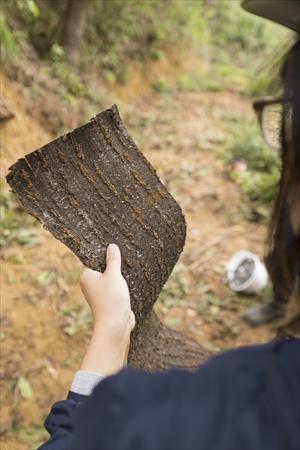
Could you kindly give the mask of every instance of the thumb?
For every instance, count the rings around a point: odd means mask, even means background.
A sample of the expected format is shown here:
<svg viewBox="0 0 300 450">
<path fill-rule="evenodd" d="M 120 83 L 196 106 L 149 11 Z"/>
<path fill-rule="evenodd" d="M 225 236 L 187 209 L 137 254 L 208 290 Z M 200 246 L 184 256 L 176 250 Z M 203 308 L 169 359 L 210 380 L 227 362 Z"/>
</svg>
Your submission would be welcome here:
<svg viewBox="0 0 300 450">
<path fill-rule="evenodd" d="M 121 270 L 121 254 L 119 248 L 116 244 L 109 244 L 106 255 L 106 272 L 120 272 Z"/>
</svg>

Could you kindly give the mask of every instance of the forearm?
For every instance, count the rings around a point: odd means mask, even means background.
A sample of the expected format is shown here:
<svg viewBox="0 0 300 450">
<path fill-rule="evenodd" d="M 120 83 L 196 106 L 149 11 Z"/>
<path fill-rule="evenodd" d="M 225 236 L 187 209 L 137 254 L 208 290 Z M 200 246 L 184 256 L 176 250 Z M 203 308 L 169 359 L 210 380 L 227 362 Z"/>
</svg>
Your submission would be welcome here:
<svg viewBox="0 0 300 450">
<path fill-rule="evenodd" d="M 126 352 L 129 341 L 129 336 L 121 336 L 112 338 L 109 331 L 103 328 L 95 327 L 87 350 L 80 368 L 81 371 L 87 371 L 96 373 L 104 377 L 112 375 L 122 369 L 126 358 Z"/>
<path fill-rule="evenodd" d="M 114 374 L 121 370 L 125 361 L 127 352 L 126 349 L 129 338 L 125 339 L 121 337 L 112 339 L 108 330 L 95 326 L 93 333 L 79 371 L 76 372 L 71 387 L 71 392 L 83 395 L 90 395 L 96 385 L 104 378 Z"/>
<path fill-rule="evenodd" d="M 136 323 L 130 307 L 130 299 L 127 284 L 121 273 L 121 256 L 117 245 L 110 245 L 107 252 L 107 264 L 105 272 L 101 274 L 86 268 L 81 278 L 81 287 L 84 294 L 91 307 L 94 318 L 94 330 L 81 366 L 79 371 L 75 374 L 67 400 L 55 404 L 45 422 L 45 426 L 51 437 L 41 448 L 49 450 L 69 450 L 73 429 L 74 411 L 80 404 L 86 400 L 100 381 L 107 376 L 113 375 L 121 370 L 125 362 L 129 345 L 130 333 Z"/>
</svg>

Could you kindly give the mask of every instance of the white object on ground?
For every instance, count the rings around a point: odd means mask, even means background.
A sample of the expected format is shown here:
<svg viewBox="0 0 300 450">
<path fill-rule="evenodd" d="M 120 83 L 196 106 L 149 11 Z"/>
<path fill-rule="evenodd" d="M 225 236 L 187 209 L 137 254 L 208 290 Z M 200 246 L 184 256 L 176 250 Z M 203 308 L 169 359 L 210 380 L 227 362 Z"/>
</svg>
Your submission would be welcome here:
<svg viewBox="0 0 300 450">
<path fill-rule="evenodd" d="M 266 285 L 268 281 L 268 274 L 265 266 L 261 260 L 254 254 L 246 250 L 242 250 L 238 252 L 231 258 L 226 267 L 226 273 L 227 281 L 231 289 L 237 292 L 254 293 L 260 292 Z"/>
</svg>

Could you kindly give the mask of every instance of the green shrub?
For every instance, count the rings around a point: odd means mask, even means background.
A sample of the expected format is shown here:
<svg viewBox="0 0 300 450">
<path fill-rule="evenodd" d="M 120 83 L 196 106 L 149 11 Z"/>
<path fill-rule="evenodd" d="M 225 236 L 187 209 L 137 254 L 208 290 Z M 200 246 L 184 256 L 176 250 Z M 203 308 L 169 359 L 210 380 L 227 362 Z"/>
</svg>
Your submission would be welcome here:
<svg viewBox="0 0 300 450">
<path fill-rule="evenodd" d="M 85 46 L 85 58 L 90 62 L 89 53 L 94 55 L 98 52 L 98 61 L 101 67 L 112 70 L 117 71 L 120 64 L 127 58 L 138 58 L 161 59 L 166 45 L 175 46 L 184 42 L 189 46 L 195 41 L 204 41 L 207 29 L 203 12 L 202 1 L 187 0 L 183 1 L 169 0 L 162 0 L 138 2 L 134 0 L 114 0 L 110 1 L 99 0 L 95 3 L 96 7 L 93 21 L 89 24 L 86 35 L 88 45 Z"/>
<path fill-rule="evenodd" d="M 15 54 L 17 49 L 16 41 L 16 37 L 14 32 L 7 23 L 6 18 L 4 14 L 0 14 L 0 35 L 1 55 L 1 59 L 8 59 L 12 58 Z"/>
<path fill-rule="evenodd" d="M 89 17 L 82 42 L 82 68 L 98 68 L 111 85 L 115 82 L 126 83 L 127 77 L 126 65 L 132 60 L 159 59 L 165 56 L 176 61 L 182 60 L 187 53 L 193 51 L 195 56 L 209 61 L 209 71 L 206 78 L 197 78 L 199 71 L 191 66 L 191 80 L 184 80 L 179 87 L 183 89 L 206 90 L 232 89 L 243 92 L 256 94 L 265 90 L 268 82 L 260 70 L 261 63 L 269 49 L 281 49 L 288 32 L 274 25 L 243 11 L 238 1 L 229 0 L 215 1 L 209 8 L 204 0 L 90 0 L 92 11 Z M 9 27 L 2 15 L 0 21 L 0 32 L 5 54 L 13 53 L 15 48 L 15 30 L 22 31 L 27 43 L 34 47 L 41 57 L 48 58 L 56 63 L 63 61 L 63 52 L 58 43 L 63 24 L 65 1 L 55 2 L 51 0 L 5 0 L 5 13 L 14 25 L 14 31 Z M 257 79 L 257 83 L 249 88 L 247 80 Z"/>
<path fill-rule="evenodd" d="M 249 13 L 242 8 L 240 2 L 229 0 L 218 1 L 212 12 L 210 21 L 211 27 L 211 37 L 212 41 L 219 45 L 229 44 L 233 44 L 248 52 L 244 55 L 249 58 L 249 51 L 253 52 L 259 50 L 275 48 L 282 44 L 282 40 L 290 33 L 278 25 L 268 22 Z"/>
<path fill-rule="evenodd" d="M 64 50 L 59 44 L 55 43 L 51 46 L 50 51 L 50 59 L 55 63 L 60 62 L 64 60 Z"/>
<path fill-rule="evenodd" d="M 159 93 L 163 93 L 168 92 L 169 88 L 168 87 L 167 81 L 162 78 L 155 80 L 152 84 L 152 89 L 157 92 Z"/>
<path fill-rule="evenodd" d="M 22 17 L 27 23 L 31 23 L 36 20 L 40 17 L 40 10 L 35 0 L 29 0 L 23 1 L 25 0 L 16 0 L 16 7 L 20 13 Z"/>
<path fill-rule="evenodd" d="M 57 61 L 53 63 L 53 69 L 54 73 L 60 80 L 68 93 L 75 97 L 85 96 L 87 90 L 86 86 L 82 83 L 79 77 L 74 73 L 72 71 L 69 66 L 62 61 Z"/>
<path fill-rule="evenodd" d="M 222 155 L 226 163 L 236 159 L 241 159 L 247 163 L 247 170 L 238 175 L 242 188 L 251 200 L 256 200 L 264 202 L 269 202 L 275 199 L 278 189 L 280 174 L 280 169 L 281 165 L 279 155 L 267 145 L 261 136 L 257 125 L 253 123 L 247 123 L 237 129 Z"/>
<path fill-rule="evenodd" d="M 283 58 L 294 39 L 293 33 L 276 24 L 267 21 L 248 13 L 241 8 L 240 1 L 223 0 L 217 2 L 208 19 L 208 23 L 210 27 L 210 47 L 214 57 L 213 69 L 215 69 L 216 77 L 222 77 L 224 81 L 224 88 L 232 88 L 244 94 L 255 96 L 259 96 L 271 94 L 276 95 L 279 89 L 280 83 L 279 73 Z"/>
<path fill-rule="evenodd" d="M 258 125 L 252 123 L 247 123 L 239 127 L 235 132 L 232 140 L 226 149 L 224 155 L 227 161 L 237 158 L 241 158 L 247 162 L 248 169 L 252 171 L 264 172 L 268 172 L 272 166 L 279 167 L 280 165 L 280 159 L 277 153 L 268 146 L 262 137 Z"/>
<path fill-rule="evenodd" d="M 269 172 L 246 172 L 243 176 L 242 183 L 242 187 L 244 191 L 249 197 L 252 201 L 259 201 L 267 203 L 272 202 L 276 198 L 278 191 L 279 185 L 280 171 L 278 167 L 275 166 L 271 168 Z"/>
</svg>

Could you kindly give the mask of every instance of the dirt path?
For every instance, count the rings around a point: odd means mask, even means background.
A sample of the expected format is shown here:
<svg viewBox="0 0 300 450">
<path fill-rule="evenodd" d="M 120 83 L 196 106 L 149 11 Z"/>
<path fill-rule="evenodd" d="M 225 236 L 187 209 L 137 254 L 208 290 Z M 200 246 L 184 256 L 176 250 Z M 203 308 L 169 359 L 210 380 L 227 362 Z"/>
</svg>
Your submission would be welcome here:
<svg viewBox="0 0 300 450">
<path fill-rule="evenodd" d="M 242 299 L 232 294 L 223 282 L 224 264 L 235 251 L 245 247 L 262 256 L 265 226 L 248 222 L 250 210 L 235 184 L 225 177 L 223 163 L 216 157 L 226 138 L 226 120 L 241 120 L 251 114 L 247 101 L 229 93 L 179 93 L 172 97 L 155 95 L 132 99 L 121 107 L 128 129 L 184 210 L 188 227 L 187 242 L 182 256 L 157 305 L 157 312 L 169 325 L 187 332 L 208 348 L 220 350 L 240 345 L 268 340 L 273 334 L 273 327 L 264 327 L 254 333 L 239 318 L 241 312 L 253 299 Z M 78 287 L 80 264 L 68 250 L 37 225 L 33 228 L 39 245 L 21 247 L 14 245 L 5 248 L 2 257 L 2 288 L 1 351 L 2 399 L 1 426 L 4 437 L 2 443 L 3 450 L 33 449 L 46 437 L 41 425 L 51 403 L 65 397 L 73 373 L 78 367 L 88 339 L 91 318 Z M 16 107 L 17 117 L 4 126 L 3 173 L 16 158 L 50 140 L 50 135 L 25 112 L 25 99 L 15 86 L 6 80 L 7 99 Z M 27 384 L 24 389 L 24 378 Z"/>
</svg>

